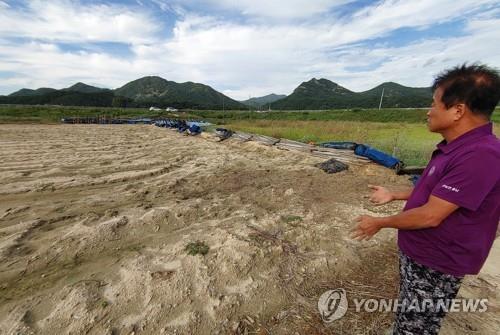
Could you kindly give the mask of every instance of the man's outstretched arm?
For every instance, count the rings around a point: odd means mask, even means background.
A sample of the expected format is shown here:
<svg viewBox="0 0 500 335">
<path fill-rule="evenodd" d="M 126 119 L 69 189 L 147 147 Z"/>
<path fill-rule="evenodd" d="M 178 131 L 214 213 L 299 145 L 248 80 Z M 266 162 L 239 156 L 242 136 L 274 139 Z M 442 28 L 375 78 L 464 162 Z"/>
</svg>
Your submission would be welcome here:
<svg viewBox="0 0 500 335">
<path fill-rule="evenodd" d="M 455 204 L 431 195 L 428 202 L 425 205 L 402 212 L 396 215 L 385 217 L 375 217 L 364 215 L 356 219 L 357 225 L 352 231 L 352 238 L 360 240 L 368 240 L 382 228 L 391 228 L 407 230 L 419 229 L 436 227 L 447 217 L 460 207 Z"/>
</svg>

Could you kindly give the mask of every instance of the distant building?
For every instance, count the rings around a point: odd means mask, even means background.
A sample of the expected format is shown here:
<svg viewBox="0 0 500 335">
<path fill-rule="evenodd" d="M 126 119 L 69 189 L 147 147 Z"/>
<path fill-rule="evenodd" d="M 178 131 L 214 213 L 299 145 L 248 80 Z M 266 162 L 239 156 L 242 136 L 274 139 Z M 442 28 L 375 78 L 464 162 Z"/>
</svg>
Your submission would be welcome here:
<svg viewBox="0 0 500 335">
<path fill-rule="evenodd" d="M 152 107 L 149 108 L 149 111 L 160 111 L 163 110 L 157 107 L 152 106 Z"/>
<path fill-rule="evenodd" d="M 168 112 L 177 112 L 178 110 L 178 109 L 171 107 L 167 107 L 166 110 Z"/>
</svg>

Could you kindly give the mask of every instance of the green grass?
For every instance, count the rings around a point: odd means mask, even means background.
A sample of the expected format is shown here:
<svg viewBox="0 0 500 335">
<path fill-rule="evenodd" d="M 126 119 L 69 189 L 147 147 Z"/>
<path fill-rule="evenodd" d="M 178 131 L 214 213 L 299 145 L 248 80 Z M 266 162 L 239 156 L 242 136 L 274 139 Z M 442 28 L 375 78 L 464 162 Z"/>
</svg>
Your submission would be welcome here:
<svg viewBox="0 0 500 335">
<path fill-rule="evenodd" d="M 114 108 L 92 107 L 71 107 L 49 106 L 18 106 L 4 105 L 0 107 L 0 123 L 45 123 L 43 124 L 59 123 L 63 117 L 95 117 L 120 118 L 127 118 L 148 117 L 152 118 L 163 117 L 173 117 L 173 115 L 164 111 L 156 112 L 151 112 L 145 108 Z M 179 118 L 184 118 L 188 117 L 187 112 L 177 113 Z"/>
<path fill-rule="evenodd" d="M 199 240 L 195 242 L 191 242 L 186 245 L 185 250 L 188 254 L 189 255 L 193 255 L 193 256 L 198 254 L 202 255 L 206 255 L 208 253 L 209 249 L 205 242 Z"/>
<path fill-rule="evenodd" d="M 297 221 L 301 222 L 304 219 L 300 216 L 291 215 L 287 215 L 285 216 L 281 216 L 281 220 L 286 223 L 296 222 Z"/>
<path fill-rule="evenodd" d="M 154 118 L 163 117 L 172 117 L 196 119 L 204 119 L 213 123 L 222 124 L 237 120 L 243 121 L 266 120 L 307 121 L 345 121 L 378 122 L 423 123 L 426 118 L 427 109 L 348 109 L 316 111 L 274 111 L 263 113 L 244 111 L 185 110 L 174 114 L 163 111 L 151 112 L 146 108 L 117 108 L 93 107 L 34 106 L 0 105 L 0 123 L 58 123 L 62 117 L 98 117 L 123 118 L 150 117 Z M 500 122 L 500 108 L 497 108 L 492 118 L 494 122 Z"/>
<path fill-rule="evenodd" d="M 438 134 L 429 132 L 425 124 L 421 123 L 381 122 L 335 121 L 291 121 L 269 120 L 245 121 L 229 121 L 227 127 L 233 130 L 295 140 L 308 143 L 313 142 L 318 143 L 330 141 L 348 141 L 366 144 L 385 152 L 394 155 L 409 165 L 426 165 L 435 146 L 443 138 Z M 495 125 L 495 133 L 500 135 L 500 126 Z"/>
<path fill-rule="evenodd" d="M 289 225 L 290 226 L 295 227 L 299 226 L 300 223 L 303 222 L 303 218 L 301 216 L 289 215 L 283 215 L 285 216 L 281 216 L 281 221 Z"/>
<path fill-rule="evenodd" d="M 263 120 L 308 121 L 345 121 L 378 122 L 425 123 L 426 119 L 427 108 L 402 109 L 392 108 L 379 110 L 377 109 L 346 109 L 315 111 L 273 111 L 264 113 L 260 113 L 244 111 L 187 111 L 190 117 L 208 120 L 221 124 L 236 120 L 246 120 L 250 121 Z M 492 117 L 493 122 L 500 122 L 500 108 L 497 108 Z"/>
</svg>

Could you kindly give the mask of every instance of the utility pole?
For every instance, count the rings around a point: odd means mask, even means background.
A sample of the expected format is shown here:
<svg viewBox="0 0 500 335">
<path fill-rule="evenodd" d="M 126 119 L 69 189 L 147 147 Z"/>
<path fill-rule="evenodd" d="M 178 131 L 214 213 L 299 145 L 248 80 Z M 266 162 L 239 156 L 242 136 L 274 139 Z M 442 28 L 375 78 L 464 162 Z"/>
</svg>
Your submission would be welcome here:
<svg viewBox="0 0 500 335">
<path fill-rule="evenodd" d="M 383 88 L 380 100 L 379 107 L 378 109 L 380 110 L 382 105 L 382 101 L 384 93 L 384 89 L 386 88 Z"/>
</svg>

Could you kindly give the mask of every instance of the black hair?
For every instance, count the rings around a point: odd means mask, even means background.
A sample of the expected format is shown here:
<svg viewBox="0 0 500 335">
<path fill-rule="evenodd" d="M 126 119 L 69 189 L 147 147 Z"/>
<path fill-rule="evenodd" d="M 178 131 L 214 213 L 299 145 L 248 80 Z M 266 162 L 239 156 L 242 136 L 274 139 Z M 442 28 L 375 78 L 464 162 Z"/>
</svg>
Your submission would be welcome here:
<svg viewBox="0 0 500 335">
<path fill-rule="evenodd" d="M 433 93 L 438 87 L 444 89 L 441 100 L 447 108 L 459 103 L 463 103 L 475 114 L 483 115 L 489 119 L 500 99 L 500 77 L 497 70 L 482 64 L 474 64 L 470 65 L 464 64 L 441 72 L 435 79 L 432 86 Z"/>
</svg>

